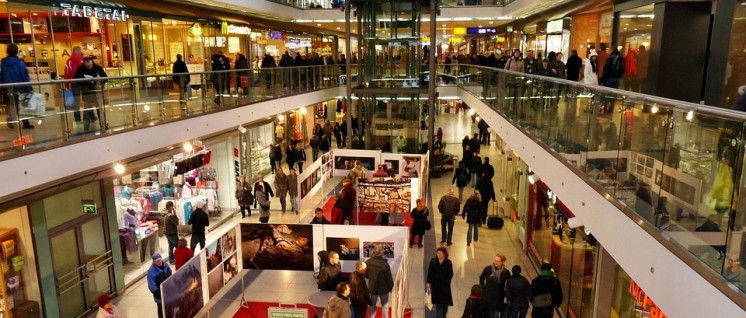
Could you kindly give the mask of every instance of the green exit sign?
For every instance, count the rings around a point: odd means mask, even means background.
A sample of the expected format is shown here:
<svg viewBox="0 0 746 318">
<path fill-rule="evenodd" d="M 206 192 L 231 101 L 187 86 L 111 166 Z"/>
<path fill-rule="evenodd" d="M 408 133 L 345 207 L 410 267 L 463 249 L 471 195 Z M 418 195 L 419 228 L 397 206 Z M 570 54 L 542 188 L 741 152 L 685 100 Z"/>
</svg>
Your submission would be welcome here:
<svg viewBox="0 0 746 318">
<path fill-rule="evenodd" d="M 83 200 L 82 202 L 83 210 L 84 214 L 97 214 L 97 209 L 95 201 L 91 200 Z"/>
</svg>

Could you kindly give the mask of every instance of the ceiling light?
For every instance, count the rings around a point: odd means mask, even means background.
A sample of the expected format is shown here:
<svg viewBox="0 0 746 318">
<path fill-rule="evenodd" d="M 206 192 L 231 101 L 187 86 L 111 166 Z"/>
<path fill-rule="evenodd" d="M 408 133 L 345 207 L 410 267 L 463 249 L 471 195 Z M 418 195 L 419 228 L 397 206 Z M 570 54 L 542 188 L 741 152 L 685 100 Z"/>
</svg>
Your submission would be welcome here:
<svg viewBox="0 0 746 318">
<path fill-rule="evenodd" d="M 658 110 L 657 104 L 653 104 L 653 106 L 651 108 L 651 113 L 655 114 L 656 113 L 657 113 L 659 109 Z"/>
<path fill-rule="evenodd" d="M 321 24 L 319 23 L 317 23 L 317 26 L 321 26 Z"/>
<path fill-rule="evenodd" d="M 446 27 L 446 24 L 441 25 L 444 27 Z"/>
<path fill-rule="evenodd" d="M 493 21 L 489 21 L 489 24 L 493 24 Z"/>
<path fill-rule="evenodd" d="M 686 121 L 687 120 L 691 122 L 693 120 L 694 116 L 694 114 L 692 110 L 691 110 L 687 113 L 686 117 Z"/>
<path fill-rule="evenodd" d="M 194 149 L 193 145 L 189 142 L 185 142 L 183 145 L 183 150 L 188 153 L 191 153 Z"/>
<path fill-rule="evenodd" d="M 125 166 L 122 164 L 118 163 L 114 165 L 114 169 L 115 173 L 119 174 L 120 175 L 124 174 L 126 169 L 125 170 Z"/>
<path fill-rule="evenodd" d="M 484 26 L 480 25 L 477 27 L 481 28 Z"/>
</svg>

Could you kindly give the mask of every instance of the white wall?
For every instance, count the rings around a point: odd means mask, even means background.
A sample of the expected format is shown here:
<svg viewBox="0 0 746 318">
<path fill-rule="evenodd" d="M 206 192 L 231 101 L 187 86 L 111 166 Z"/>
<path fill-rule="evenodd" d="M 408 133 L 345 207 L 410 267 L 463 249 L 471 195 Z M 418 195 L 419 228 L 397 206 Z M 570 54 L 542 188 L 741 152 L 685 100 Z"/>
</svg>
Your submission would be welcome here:
<svg viewBox="0 0 746 318">
<path fill-rule="evenodd" d="M 656 303 L 669 317 L 745 317 L 746 312 L 665 247 L 603 196 L 599 194 L 587 183 L 567 167 L 564 162 L 557 160 L 546 150 L 523 133 L 504 118 L 488 107 L 476 96 L 462 89 L 461 96 L 521 157 L 553 190 L 593 234 L 607 251 Z"/>
</svg>

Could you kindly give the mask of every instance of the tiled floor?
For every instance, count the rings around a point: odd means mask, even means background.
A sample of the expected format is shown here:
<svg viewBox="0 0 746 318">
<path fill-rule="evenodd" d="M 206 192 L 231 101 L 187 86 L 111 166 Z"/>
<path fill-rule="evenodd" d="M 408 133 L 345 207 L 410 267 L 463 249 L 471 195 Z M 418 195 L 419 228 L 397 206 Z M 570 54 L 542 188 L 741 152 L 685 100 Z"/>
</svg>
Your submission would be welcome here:
<svg viewBox="0 0 746 318">
<path fill-rule="evenodd" d="M 452 283 L 454 306 L 450 307 L 451 317 L 460 316 L 472 285 L 478 283 L 478 277 L 484 267 L 490 264 L 496 252 L 500 252 L 506 254 L 508 269 L 516 264 L 521 265 L 530 277 L 535 275 L 517 239 L 515 225 L 507 221 L 504 230 L 491 230 L 484 227 L 480 228 L 480 239 L 467 248 L 466 243 L 466 223 L 457 217 L 453 240 L 454 244 L 449 248 L 450 258 L 453 262 L 455 274 Z M 309 294 L 317 291 L 315 281 L 310 273 L 306 272 L 253 271 L 248 273 L 242 280 L 235 280 L 234 285 L 224 289 L 217 295 L 221 300 L 208 303 L 210 317 L 231 317 L 239 307 L 242 289 L 248 299 L 255 301 L 303 302 Z M 413 317 L 426 317 L 426 310 L 423 302 L 426 270 L 425 266 L 434 255 L 434 251 L 440 240 L 440 214 L 431 208 L 433 229 L 426 236 L 424 249 L 415 248 L 410 250 L 408 286 L 408 304 L 413 310 Z M 141 281 L 126 291 L 122 297 L 118 297 L 115 301 L 125 317 L 150 317 L 155 311 L 155 305 L 145 283 Z M 466 115 L 445 114 L 437 117 L 436 127 L 441 127 L 450 135 L 443 138 L 448 143 L 446 151 L 460 155 L 460 142 L 464 135 L 473 135 L 472 123 Z M 336 178 L 327 182 L 314 198 L 314 204 L 301 207 L 302 213 L 298 215 L 287 213 L 283 215 L 273 211 L 272 222 L 305 222 L 310 219 L 310 212 L 340 180 Z M 446 193 L 450 185 L 452 174 L 448 173 L 442 177 L 431 179 L 431 192 L 432 204 L 437 206 L 438 200 Z M 232 226 L 239 222 L 258 222 L 258 217 L 255 213 L 252 217 L 242 220 L 239 215 L 223 226 Z M 493 158 L 498 155 L 499 149 L 494 146 L 483 147 L 484 154 Z M 273 209 L 279 208 L 279 202 L 272 203 Z M 471 188 L 466 188 L 465 195 L 472 192 Z M 271 183 L 272 179 L 271 174 L 266 180 Z"/>
</svg>

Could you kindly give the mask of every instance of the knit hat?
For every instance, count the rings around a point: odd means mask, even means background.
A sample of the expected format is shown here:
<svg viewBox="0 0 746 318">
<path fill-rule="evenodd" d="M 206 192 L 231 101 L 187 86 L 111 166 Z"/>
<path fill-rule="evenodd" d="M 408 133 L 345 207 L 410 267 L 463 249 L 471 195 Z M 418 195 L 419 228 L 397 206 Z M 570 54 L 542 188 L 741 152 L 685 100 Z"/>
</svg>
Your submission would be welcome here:
<svg viewBox="0 0 746 318">
<path fill-rule="evenodd" d="M 591 50 L 590 55 L 589 53 L 589 58 L 593 57 L 594 56 L 598 56 L 597 52 L 595 51 L 597 50 Z"/>
<path fill-rule="evenodd" d="M 97 300 L 98 305 L 102 308 L 112 300 L 112 299 L 109 295 L 105 294 L 104 294 L 100 296 L 99 296 Z"/>
<path fill-rule="evenodd" d="M 203 211 L 205 207 L 207 202 L 204 200 L 200 200 L 195 203 L 195 207 L 201 209 L 203 209 Z"/>
</svg>

